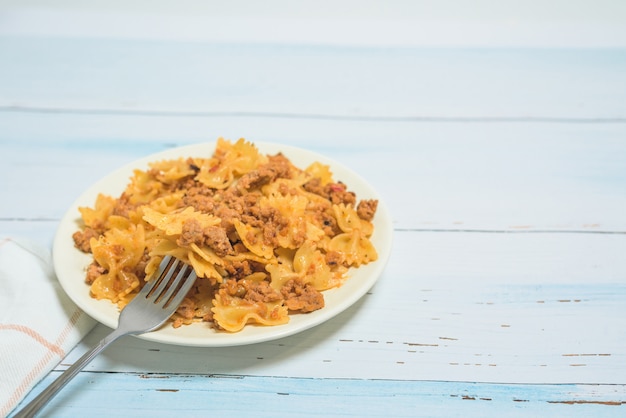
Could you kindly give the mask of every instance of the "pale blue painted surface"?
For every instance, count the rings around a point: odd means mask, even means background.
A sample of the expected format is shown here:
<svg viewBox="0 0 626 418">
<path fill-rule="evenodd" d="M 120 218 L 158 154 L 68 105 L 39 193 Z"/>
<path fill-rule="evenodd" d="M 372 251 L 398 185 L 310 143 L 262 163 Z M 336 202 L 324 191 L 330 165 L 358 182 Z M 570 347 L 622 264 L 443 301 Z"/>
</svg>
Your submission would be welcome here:
<svg viewBox="0 0 626 418">
<path fill-rule="evenodd" d="M 518 49 L 351 48 L 347 47 L 223 44 L 184 42 L 78 39 L 9 38 L 0 40 L 0 50 L 6 61 L 0 70 L 3 89 L 1 105 L 81 109 L 86 108 L 138 111 L 159 110 L 186 112 L 279 114 L 406 118 L 522 118 L 609 119 L 626 117 L 626 110 L 619 98 L 626 94 L 623 75 L 626 71 L 626 51 L 619 49 L 564 50 Z M 28 83 L 12 82 L 8 80 L 22 80 Z"/>
<path fill-rule="evenodd" d="M 399 229 L 485 229 L 508 230 L 521 226 L 535 230 L 579 230 L 626 231 L 626 193 L 626 176 L 623 163 L 626 159 L 626 123 L 534 123 L 482 122 L 458 123 L 347 121 L 238 117 L 224 118 L 75 114 L 62 112 L 58 114 L 7 111 L 0 114 L 4 134 L 0 141 L 8 161 L 1 169 L 14 174 L 15 182 L 0 184 L 0 189 L 17 190 L 30 186 L 19 182 L 33 182 L 27 174 L 40 165 L 50 164 L 58 167 L 39 180 L 45 184 L 44 193 L 55 193 L 44 199 L 52 205 L 44 215 L 40 206 L 26 205 L 16 200 L 7 201 L 0 209 L 1 216 L 35 218 L 52 215 L 58 219 L 77 195 L 113 169 L 146 155 L 177 145 L 213 141 L 220 136 L 290 144 L 321 153 L 353 169 L 380 191 L 390 205 Z M 69 175 L 75 181 L 62 186 L 68 190 L 67 198 L 58 198 L 56 191 Z M 409 187 L 387 187 L 391 181 Z M 419 201 L 419 210 L 415 211 L 415 201 Z M 80 177 L 70 175 L 80 171 Z"/>
<path fill-rule="evenodd" d="M 165 346 L 134 339 L 122 340 L 96 360 L 53 402 L 46 416 L 168 416 L 183 412 L 196 416 L 218 413 L 223 416 L 623 416 L 626 399 L 626 165 L 626 51 L 618 49 L 479 49 L 361 48 L 74 39 L 0 38 L 0 233 L 24 237 L 49 247 L 59 218 L 83 190 L 118 166 L 169 147 L 214 140 L 217 136 L 284 143 L 320 152 L 352 168 L 378 188 L 394 214 L 395 243 L 392 258 L 378 284 L 355 306 L 326 324 L 281 341 L 219 350 Z M 108 331 L 100 325 L 32 392 L 31 397 Z"/>
<path fill-rule="evenodd" d="M 391 416 L 396 417 L 557 417 L 616 417 L 623 413 L 623 405 L 614 405 L 616 397 L 623 397 L 625 393 L 611 393 L 611 389 L 576 385 L 515 385 L 454 382 L 291 378 L 275 377 L 175 375 L 157 375 L 84 373 L 75 380 L 49 406 L 44 416 L 109 417 L 112 411 L 120 415 L 165 417 L 181 414 L 194 417 L 211 415 L 233 417 L 249 416 L 266 417 L 338 417 L 342 416 L 369 417 Z M 577 404 L 567 404 L 576 399 Z"/>
</svg>

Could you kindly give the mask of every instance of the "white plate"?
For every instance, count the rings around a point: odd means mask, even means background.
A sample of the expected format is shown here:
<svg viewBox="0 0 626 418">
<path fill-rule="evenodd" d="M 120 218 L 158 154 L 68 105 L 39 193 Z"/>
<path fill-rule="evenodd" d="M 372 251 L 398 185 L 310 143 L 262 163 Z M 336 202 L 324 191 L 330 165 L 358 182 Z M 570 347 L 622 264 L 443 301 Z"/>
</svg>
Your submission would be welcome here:
<svg viewBox="0 0 626 418">
<path fill-rule="evenodd" d="M 276 326 L 262 326 L 248 325 L 238 333 L 217 332 L 209 324 L 201 322 L 175 329 L 168 324 L 153 332 L 141 335 L 142 339 L 177 345 L 210 347 L 243 345 L 277 339 L 297 333 L 329 320 L 355 303 L 372 287 L 382 272 L 390 254 L 392 241 L 392 221 L 388 210 L 376 192 L 360 177 L 350 170 L 323 156 L 306 150 L 284 145 L 254 142 L 263 154 L 284 153 L 298 168 L 304 168 L 316 160 L 329 165 L 336 181 L 341 181 L 357 194 L 357 199 L 378 199 L 379 203 L 374 221 L 375 229 L 371 239 L 380 256 L 377 261 L 349 271 L 349 278 L 341 287 L 323 292 L 325 300 L 325 307 L 312 313 L 292 315 L 288 324 Z M 84 282 L 86 267 L 92 262 L 92 255 L 83 253 L 75 248 L 72 235 L 80 226 L 79 206 L 93 206 L 99 192 L 118 197 L 125 188 L 134 169 L 147 167 L 148 163 L 157 160 L 191 156 L 209 158 L 215 149 L 216 143 L 204 143 L 172 149 L 140 159 L 115 171 L 99 181 L 82 194 L 74 203 L 62 219 L 55 236 L 53 247 L 54 268 L 62 287 L 71 299 L 90 316 L 108 327 L 116 328 L 119 314 L 117 306 L 107 300 L 96 300 L 90 296 L 88 285 Z"/>
</svg>

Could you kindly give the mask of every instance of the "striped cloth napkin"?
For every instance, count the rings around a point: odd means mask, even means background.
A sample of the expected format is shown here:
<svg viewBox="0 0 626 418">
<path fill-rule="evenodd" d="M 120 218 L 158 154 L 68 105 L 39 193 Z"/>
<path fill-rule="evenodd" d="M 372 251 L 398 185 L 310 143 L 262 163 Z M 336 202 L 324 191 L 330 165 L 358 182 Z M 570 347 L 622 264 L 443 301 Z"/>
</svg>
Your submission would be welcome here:
<svg viewBox="0 0 626 418">
<path fill-rule="evenodd" d="M 66 296 L 54 274 L 50 252 L 31 243 L 9 238 L 0 239 L 0 416 L 7 416 L 39 381 L 46 376 L 93 327 L 96 323 L 84 313 Z"/>
</svg>

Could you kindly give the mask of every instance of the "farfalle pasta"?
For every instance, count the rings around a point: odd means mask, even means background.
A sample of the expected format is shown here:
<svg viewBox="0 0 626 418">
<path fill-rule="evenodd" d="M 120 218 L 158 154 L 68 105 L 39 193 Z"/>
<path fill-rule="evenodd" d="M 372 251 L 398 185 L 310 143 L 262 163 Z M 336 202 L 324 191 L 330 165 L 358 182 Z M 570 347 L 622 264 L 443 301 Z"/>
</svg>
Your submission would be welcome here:
<svg viewBox="0 0 626 418">
<path fill-rule="evenodd" d="M 249 324 L 270 326 L 288 323 L 290 314 L 313 312 L 324 307 L 323 291 L 340 286 L 348 277 L 348 270 L 375 261 L 378 255 L 370 239 L 375 230 L 372 222 L 377 206 L 377 200 L 360 200 L 342 183 L 335 180 L 328 166 L 317 162 L 303 169 L 296 167 L 284 154 L 264 155 L 251 143 L 243 139 L 233 142 L 220 138 L 212 155 L 155 161 L 145 170 L 136 169 L 124 191 L 118 198 L 99 194 L 93 207 L 80 207 L 83 227 L 73 235 L 76 247 L 93 255 L 93 263 L 87 268 L 86 279 L 93 298 L 110 300 L 121 308 L 129 302 L 156 270 L 162 258 L 167 255 L 175 256 L 193 266 L 199 278 L 172 318 L 174 327 L 205 320 L 219 330 L 236 333 Z"/>
</svg>

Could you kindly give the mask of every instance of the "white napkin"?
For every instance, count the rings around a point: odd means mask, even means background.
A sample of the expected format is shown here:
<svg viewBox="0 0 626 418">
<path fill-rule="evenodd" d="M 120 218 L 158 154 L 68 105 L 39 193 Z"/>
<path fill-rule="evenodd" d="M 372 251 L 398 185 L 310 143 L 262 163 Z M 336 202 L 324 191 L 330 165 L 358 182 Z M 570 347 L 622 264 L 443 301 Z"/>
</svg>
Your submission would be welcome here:
<svg viewBox="0 0 626 418">
<path fill-rule="evenodd" d="M 55 367 L 66 355 L 94 326 L 95 322 L 84 313 L 66 296 L 54 274 L 50 252 L 31 243 L 9 238 L 0 239 L 0 416 L 7 416 L 33 387 Z"/>
</svg>

